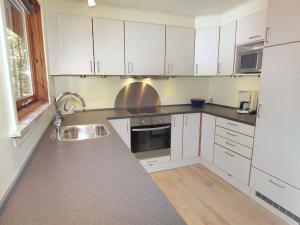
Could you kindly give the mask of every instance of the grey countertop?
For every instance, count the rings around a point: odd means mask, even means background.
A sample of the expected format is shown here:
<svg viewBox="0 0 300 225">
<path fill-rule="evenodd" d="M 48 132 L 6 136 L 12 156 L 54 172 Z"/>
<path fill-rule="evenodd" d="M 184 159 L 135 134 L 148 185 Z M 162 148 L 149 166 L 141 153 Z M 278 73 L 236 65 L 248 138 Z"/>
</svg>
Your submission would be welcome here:
<svg viewBox="0 0 300 225">
<path fill-rule="evenodd" d="M 111 134 L 105 138 L 75 142 L 59 142 L 50 137 L 54 130 L 52 125 L 48 128 L 19 179 L 1 212 L 0 225 L 145 225 L 184 225 L 184 221 L 168 201 L 108 122 L 106 119 L 132 117 L 126 110 L 101 110 L 80 112 L 64 117 L 64 125 L 76 124 L 99 123 L 107 124 Z M 193 108 L 189 106 L 171 106 L 161 107 L 159 114 L 169 114 L 180 113 L 203 112 L 254 125 L 256 117 L 248 115 L 236 115 L 233 109 L 210 105 L 206 105 L 202 108 Z"/>
</svg>

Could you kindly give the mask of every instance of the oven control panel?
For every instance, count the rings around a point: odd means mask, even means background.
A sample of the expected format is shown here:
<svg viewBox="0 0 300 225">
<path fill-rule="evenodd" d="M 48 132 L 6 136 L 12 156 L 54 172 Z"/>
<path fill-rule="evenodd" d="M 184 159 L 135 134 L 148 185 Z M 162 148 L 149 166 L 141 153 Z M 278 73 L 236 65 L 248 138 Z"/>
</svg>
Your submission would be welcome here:
<svg viewBox="0 0 300 225">
<path fill-rule="evenodd" d="M 131 121 L 131 127 L 140 126 L 154 125 L 165 124 L 170 124 L 171 122 L 171 116 L 155 116 L 153 117 L 148 117 L 132 118 Z"/>
</svg>

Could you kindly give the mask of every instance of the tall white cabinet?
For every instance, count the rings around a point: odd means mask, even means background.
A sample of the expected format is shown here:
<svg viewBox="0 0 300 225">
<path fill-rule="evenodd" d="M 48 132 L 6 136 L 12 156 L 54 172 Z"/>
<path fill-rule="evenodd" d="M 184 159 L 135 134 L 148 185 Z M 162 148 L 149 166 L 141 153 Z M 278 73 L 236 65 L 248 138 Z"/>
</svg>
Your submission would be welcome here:
<svg viewBox="0 0 300 225">
<path fill-rule="evenodd" d="M 189 75 L 193 75 L 193 71 L 195 46 L 195 30 L 190 28 L 178 27 L 170 26 L 166 26 L 166 57 L 165 74 L 167 75 L 174 76 L 178 75 L 182 76 Z"/>
<path fill-rule="evenodd" d="M 219 27 L 208 27 L 210 28 L 205 28 L 197 29 L 196 33 L 195 50 L 195 59 L 194 74 L 197 76 L 210 76 L 217 75 L 218 61 L 219 38 Z"/>
<path fill-rule="evenodd" d="M 194 113 L 190 114 L 184 114 L 183 136 L 183 158 L 186 158 L 199 156 L 199 152 L 200 134 L 200 122 L 201 124 L 200 117 L 201 113 Z"/>
<path fill-rule="evenodd" d="M 291 42 L 300 41 L 300 31 L 299 27 L 300 21 L 299 13 L 300 5 L 300 0 L 287 0 L 283 1 L 279 0 L 272 0 L 268 1 L 268 5 L 267 28 L 267 33 L 266 44 L 267 46 L 274 45 Z"/>
<path fill-rule="evenodd" d="M 220 31 L 219 52 L 219 56 L 217 73 L 221 75 L 232 75 L 234 72 L 235 51 L 236 37 L 236 23 L 235 21 L 223 25 L 220 27 Z"/>
<path fill-rule="evenodd" d="M 125 21 L 125 47 L 126 75 L 164 75 L 165 43 L 165 26 L 161 25 L 132 22 Z"/>
<path fill-rule="evenodd" d="M 58 30 L 59 44 L 60 54 L 61 70 L 61 74 L 72 75 L 93 75 L 95 67 L 94 66 L 93 41 L 92 30 L 92 18 L 83 16 L 63 15 L 58 15 Z"/>
<path fill-rule="evenodd" d="M 119 20 L 115 20 L 98 18 L 93 18 L 93 32 L 94 44 L 95 66 L 95 74 L 100 75 L 125 75 L 124 54 L 124 22 Z"/>
</svg>

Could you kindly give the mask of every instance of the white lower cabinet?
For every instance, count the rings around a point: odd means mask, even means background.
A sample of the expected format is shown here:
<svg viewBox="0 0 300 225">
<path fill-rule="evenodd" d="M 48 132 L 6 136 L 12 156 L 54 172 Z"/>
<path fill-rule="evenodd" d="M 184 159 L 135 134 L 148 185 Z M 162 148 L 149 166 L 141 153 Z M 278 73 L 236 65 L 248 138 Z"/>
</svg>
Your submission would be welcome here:
<svg viewBox="0 0 300 225">
<path fill-rule="evenodd" d="M 171 160 L 177 160 L 182 158 L 183 151 L 182 150 L 183 124 L 183 114 L 178 114 L 180 115 L 172 115 L 171 135 Z"/>
<path fill-rule="evenodd" d="M 252 171 L 251 175 L 250 186 L 258 192 L 274 202 L 280 206 L 291 212 L 299 217 L 300 217 L 300 190 L 297 189 L 259 170 L 253 167 L 252 166 Z"/>
<path fill-rule="evenodd" d="M 199 113 L 194 113 L 192 114 L 184 114 L 183 136 L 183 158 L 186 158 L 199 156 L 199 152 L 200 132 L 200 122 L 201 124 L 200 118 L 201 114 Z"/>
<path fill-rule="evenodd" d="M 216 144 L 215 147 L 214 158 L 214 162 L 215 166 L 216 166 L 235 178 L 247 185 L 248 185 L 249 181 L 251 162 L 250 160 L 240 155 L 220 146 Z"/>
<path fill-rule="evenodd" d="M 131 138 L 130 123 L 130 119 L 114 119 L 109 121 L 113 127 L 115 129 L 122 139 L 126 144 L 129 148 L 130 150 L 131 148 Z"/>
<path fill-rule="evenodd" d="M 211 163 L 213 163 L 214 149 L 215 128 L 216 127 L 215 122 L 216 124 L 216 117 L 211 115 L 202 113 L 201 124 L 201 143 L 200 154 L 201 158 L 202 158 Z"/>
</svg>

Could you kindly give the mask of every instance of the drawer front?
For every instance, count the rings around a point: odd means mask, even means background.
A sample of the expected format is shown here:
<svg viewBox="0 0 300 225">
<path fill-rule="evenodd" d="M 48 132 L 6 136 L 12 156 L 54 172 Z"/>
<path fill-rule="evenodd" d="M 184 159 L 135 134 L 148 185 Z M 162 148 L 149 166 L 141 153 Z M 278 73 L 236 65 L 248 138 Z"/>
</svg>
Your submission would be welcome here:
<svg viewBox="0 0 300 225">
<path fill-rule="evenodd" d="M 253 167 L 252 168 L 250 183 L 250 186 L 255 190 L 259 192 L 276 203 L 285 208 L 294 214 L 300 217 L 300 190 L 297 189 L 259 170 Z"/>
<path fill-rule="evenodd" d="M 155 158 L 140 160 L 140 163 L 143 165 L 151 165 L 149 166 L 164 162 L 167 162 L 171 160 L 170 157 L 171 156 L 165 156 L 163 157 Z"/>
<path fill-rule="evenodd" d="M 254 137 L 255 131 L 255 127 L 253 126 L 241 123 L 230 120 L 225 119 L 218 117 L 217 117 L 216 121 L 216 125 L 219 126 L 235 131 L 249 136 Z"/>
<path fill-rule="evenodd" d="M 248 185 L 249 180 L 250 172 L 251 161 L 235 153 L 220 146 L 216 144 L 215 146 L 214 157 L 214 162 L 215 166 L 216 166 L 225 171 L 225 172 L 239 180 L 245 184 Z"/>
<path fill-rule="evenodd" d="M 242 145 L 229 140 L 218 135 L 216 135 L 215 138 L 215 143 L 216 143 L 221 146 L 231 150 L 249 159 L 253 158 L 252 157 L 252 149 Z"/>
<path fill-rule="evenodd" d="M 216 134 L 224 138 L 228 139 L 232 141 L 240 144 L 250 148 L 253 148 L 253 144 L 254 140 L 253 137 L 250 137 L 227 129 L 220 127 L 217 126 L 216 129 Z"/>
</svg>

